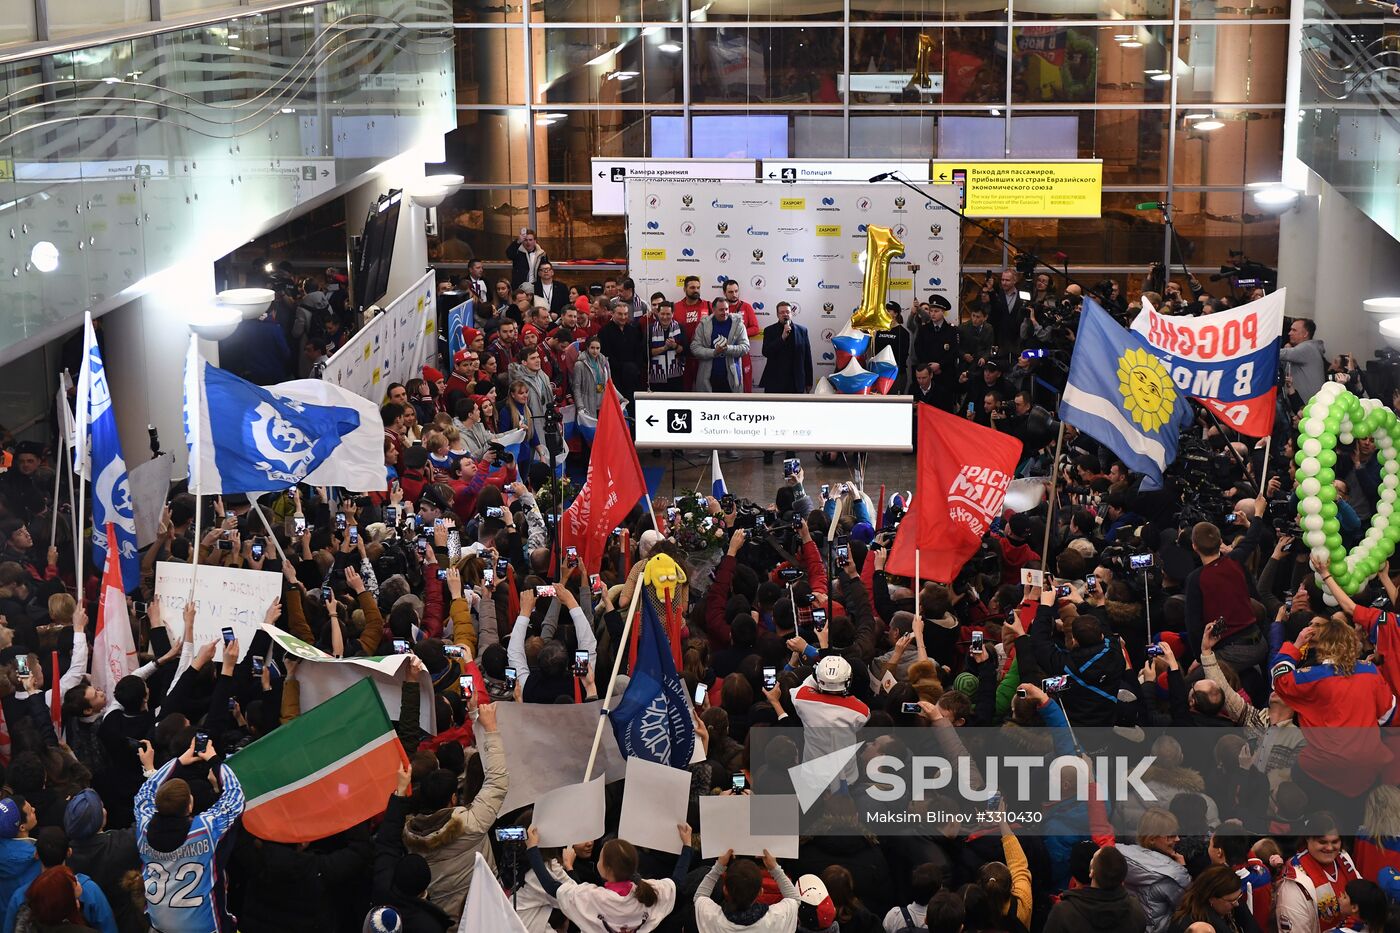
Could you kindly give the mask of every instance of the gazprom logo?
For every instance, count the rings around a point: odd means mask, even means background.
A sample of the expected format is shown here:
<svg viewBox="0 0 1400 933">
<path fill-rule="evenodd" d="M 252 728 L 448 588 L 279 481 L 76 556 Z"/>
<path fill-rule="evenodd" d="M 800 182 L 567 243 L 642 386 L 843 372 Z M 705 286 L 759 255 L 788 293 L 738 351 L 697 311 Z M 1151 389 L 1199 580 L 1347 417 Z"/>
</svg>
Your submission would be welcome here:
<svg viewBox="0 0 1400 933">
<path fill-rule="evenodd" d="M 682 256 L 687 257 L 692 257 L 696 254 L 692 248 L 683 248 L 682 252 Z"/>
<path fill-rule="evenodd" d="M 732 209 L 735 205 L 732 203 L 723 203 L 717 198 L 712 201 L 712 208 L 727 209 Z"/>
<path fill-rule="evenodd" d="M 838 289 L 840 286 L 836 284 L 826 284 L 823 278 L 822 280 L 819 280 L 817 288 L 821 289 Z"/>
<path fill-rule="evenodd" d="M 806 258 L 794 256 L 787 253 L 784 253 L 782 259 L 784 262 L 791 263 L 804 263 Z"/>
<path fill-rule="evenodd" d="M 762 230 L 750 225 L 747 229 L 747 234 L 754 236 L 768 236 L 770 231 Z"/>
<path fill-rule="evenodd" d="M 650 230 L 658 230 L 660 226 L 659 222 L 655 221 L 647 221 L 647 228 Z"/>
<path fill-rule="evenodd" d="M 830 206 L 834 205 L 834 198 L 830 197 L 823 197 L 821 200 L 822 205 L 826 206 Z"/>
</svg>

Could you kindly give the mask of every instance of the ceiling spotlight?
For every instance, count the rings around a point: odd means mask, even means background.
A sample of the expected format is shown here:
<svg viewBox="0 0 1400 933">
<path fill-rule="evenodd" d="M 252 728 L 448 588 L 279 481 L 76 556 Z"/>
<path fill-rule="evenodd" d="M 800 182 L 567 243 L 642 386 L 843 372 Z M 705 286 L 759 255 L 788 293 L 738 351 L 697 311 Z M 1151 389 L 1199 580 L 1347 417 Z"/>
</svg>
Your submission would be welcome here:
<svg viewBox="0 0 1400 933">
<path fill-rule="evenodd" d="M 187 325 L 199 337 L 206 340 L 216 341 L 224 339 L 232 335 L 244 318 L 237 308 L 211 301 L 202 304 L 198 303 L 187 312 Z"/>
<path fill-rule="evenodd" d="M 1116 34 L 1112 37 L 1119 42 L 1136 39 L 1136 34 Z"/>
<path fill-rule="evenodd" d="M 1199 131 L 1206 132 L 1214 131 L 1224 127 L 1224 122 L 1212 117 L 1212 118 L 1201 120 L 1194 124 L 1194 128 Z"/>
<path fill-rule="evenodd" d="M 30 256 L 30 262 L 38 271 L 46 273 L 54 271 L 59 265 L 59 251 L 51 241 L 40 241 L 33 246 Z"/>
<path fill-rule="evenodd" d="M 431 187 L 438 187 L 452 189 L 459 187 L 464 183 L 465 179 L 463 175 L 452 173 L 441 173 L 427 176 L 423 180 L 425 185 Z"/>
<path fill-rule="evenodd" d="M 1167 82 L 1172 80 L 1172 75 L 1165 73 L 1158 73 L 1150 76 L 1151 80 L 1159 82 Z"/>
<path fill-rule="evenodd" d="M 1142 42 L 1135 39 L 1121 42 L 1119 47 L 1127 49 L 1138 49 L 1142 48 L 1144 44 Z"/>
<path fill-rule="evenodd" d="M 658 47 L 660 51 L 673 54 L 682 52 L 682 47 L 680 44 L 673 41 L 667 41 L 660 44 Z"/>
<path fill-rule="evenodd" d="M 1277 182 L 1264 187 L 1258 188 L 1252 192 L 1253 199 L 1258 206 L 1272 212 L 1282 212 L 1294 206 L 1299 198 L 1299 191 Z"/>
<path fill-rule="evenodd" d="M 616 80 L 621 81 L 633 79 L 639 76 L 639 72 L 620 70 L 612 73 L 611 77 Z"/>
</svg>

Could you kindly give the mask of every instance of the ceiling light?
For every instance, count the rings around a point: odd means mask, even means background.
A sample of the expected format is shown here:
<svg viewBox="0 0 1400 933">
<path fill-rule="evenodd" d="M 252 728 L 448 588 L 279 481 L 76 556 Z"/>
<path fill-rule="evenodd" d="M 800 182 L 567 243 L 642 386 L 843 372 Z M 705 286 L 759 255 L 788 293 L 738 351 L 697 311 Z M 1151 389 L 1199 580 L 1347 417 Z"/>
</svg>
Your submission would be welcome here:
<svg viewBox="0 0 1400 933">
<path fill-rule="evenodd" d="M 1206 132 L 1217 130 L 1224 127 L 1224 122 L 1213 118 L 1201 120 L 1194 124 L 1194 128 L 1199 131 Z"/>
<path fill-rule="evenodd" d="M 55 245 L 49 241 L 40 241 L 31 249 L 30 261 L 38 271 L 47 273 L 55 270 L 59 263 L 59 253 Z"/>
<path fill-rule="evenodd" d="M 620 81 L 633 79 L 639 76 L 639 72 L 620 70 L 621 71 L 616 71 L 611 74 L 612 78 Z"/>
<path fill-rule="evenodd" d="M 120 83 L 120 79 L 113 77 L 108 77 L 103 79 L 103 83 L 108 84 L 115 84 Z"/>
<path fill-rule="evenodd" d="M 680 44 L 673 41 L 667 41 L 660 44 L 658 47 L 660 51 L 673 54 L 682 52 L 682 47 Z"/>
<path fill-rule="evenodd" d="M 242 320 L 256 320 L 268 309 L 276 295 L 270 288 L 231 288 L 217 293 L 218 304 L 224 307 L 231 308 L 238 312 Z"/>
<path fill-rule="evenodd" d="M 210 301 L 203 304 L 196 304 L 187 314 L 187 325 L 200 338 L 212 341 L 222 340 L 232 335 L 244 318 L 239 310 L 234 307 Z"/>
<path fill-rule="evenodd" d="M 425 185 L 433 187 L 438 187 L 452 189 L 461 186 L 465 180 L 464 176 L 460 174 L 450 173 L 440 173 L 427 176 L 424 180 Z"/>
<path fill-rule="evenodd" d="M 1363 300 L 1363 307 L 1369 313 L 1387 318 L 1391 317 L 1400 316 L 1400 297 L 1380 297 Z"/>
<path fill-rule="evenodd" d="M 1213 115 L 1209 113 L 1188 113 L 1183 116 L 1183 121 L 1193 121 L 1210 119 Z"/>
<path fill-rule="evenodd" d="M 1121 48 L 1130 49 L 1139 49 L 1143 47 L 1143 43 L 1135 39 L 1130 40 L 1119 43 Z"/>
<path fill-rule="evenodd" d="M 408 190 L 409 197 L 415 205 L 424 208 L 435 208 L 445 200 L 449 193 L 447 188 L 425 184 L 420 187 L 413 187 Z"/>
<path fill-rule="evenodd" d="M 1117 41 L 1124 41 L 1136 39 L 1136 34 L 1116 34 L 1112 37 Z"/>
<path fill-rule="evenodd" d="M 1172 75 L 1164 73 L 1150 75 L 1150 80 L 1161 82 L 1167 82 L 1172 80 Z"/>
<path fill-rule="evenodd" d="M 240 52 L 242 51 L 241 47 L 233 46 L 229 46 L 227 51 L 234 52 Z"/>
<path fill-rule="evenodd" d="M 1280 212 L 1292 207 L 1298 200 L 1299 192 L 1295 189 L 1286 186 L 1281 183 L 1277 183 L 1253 191 L 1252 196 L 1257 205 L 1267 210 Z"/>
</svg>

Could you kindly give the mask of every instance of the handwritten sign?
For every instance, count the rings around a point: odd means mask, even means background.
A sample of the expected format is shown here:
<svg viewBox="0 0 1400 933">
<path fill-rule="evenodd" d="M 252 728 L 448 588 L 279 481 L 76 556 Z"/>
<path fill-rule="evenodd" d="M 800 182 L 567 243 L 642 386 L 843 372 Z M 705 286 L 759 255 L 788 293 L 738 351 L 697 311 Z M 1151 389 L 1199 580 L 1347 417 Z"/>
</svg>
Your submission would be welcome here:
<svg viewBox="0 0 1400 933">
<path fill-rule="evenodd" d="M 246 654 L 271 602 L 281 595 L 282 576 L 271 572 L 201 565 L 195 577 L 194 598 L 196 609 L 194 628 L 195 646 L 222 640 L 222 628 L 231 626 L 239 642 L 240 658 Z M 182 629 L 184 608 L 189 597 L 193 568 L 190 564 L 159 562 L 156 567 L 155 593 L 166 625 L 177 635 Z"/>
</svg>

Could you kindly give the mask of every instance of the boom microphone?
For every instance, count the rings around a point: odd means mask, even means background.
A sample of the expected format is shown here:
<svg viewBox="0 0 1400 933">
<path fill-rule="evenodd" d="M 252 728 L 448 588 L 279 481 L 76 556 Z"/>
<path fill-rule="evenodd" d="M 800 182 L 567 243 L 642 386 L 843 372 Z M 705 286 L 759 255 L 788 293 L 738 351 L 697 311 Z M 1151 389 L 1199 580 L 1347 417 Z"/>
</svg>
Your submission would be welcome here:
<svg viewBox="0 0 1400 933">
<path fill-rule="evenodd" d="M 1140 211 L 1157 210 L 1163 209 L 1167 206 L 1162 202 L 1144 202 L 1136 204 L 1135 209 Z"/>
<path fill-rule="evenodd" d="M 896 173 L 893 172 L 885 172 L 876 175 L 868 179 L 868 182 L 873 183 L 880 182 L 889 178 Z"/>
</svg>

